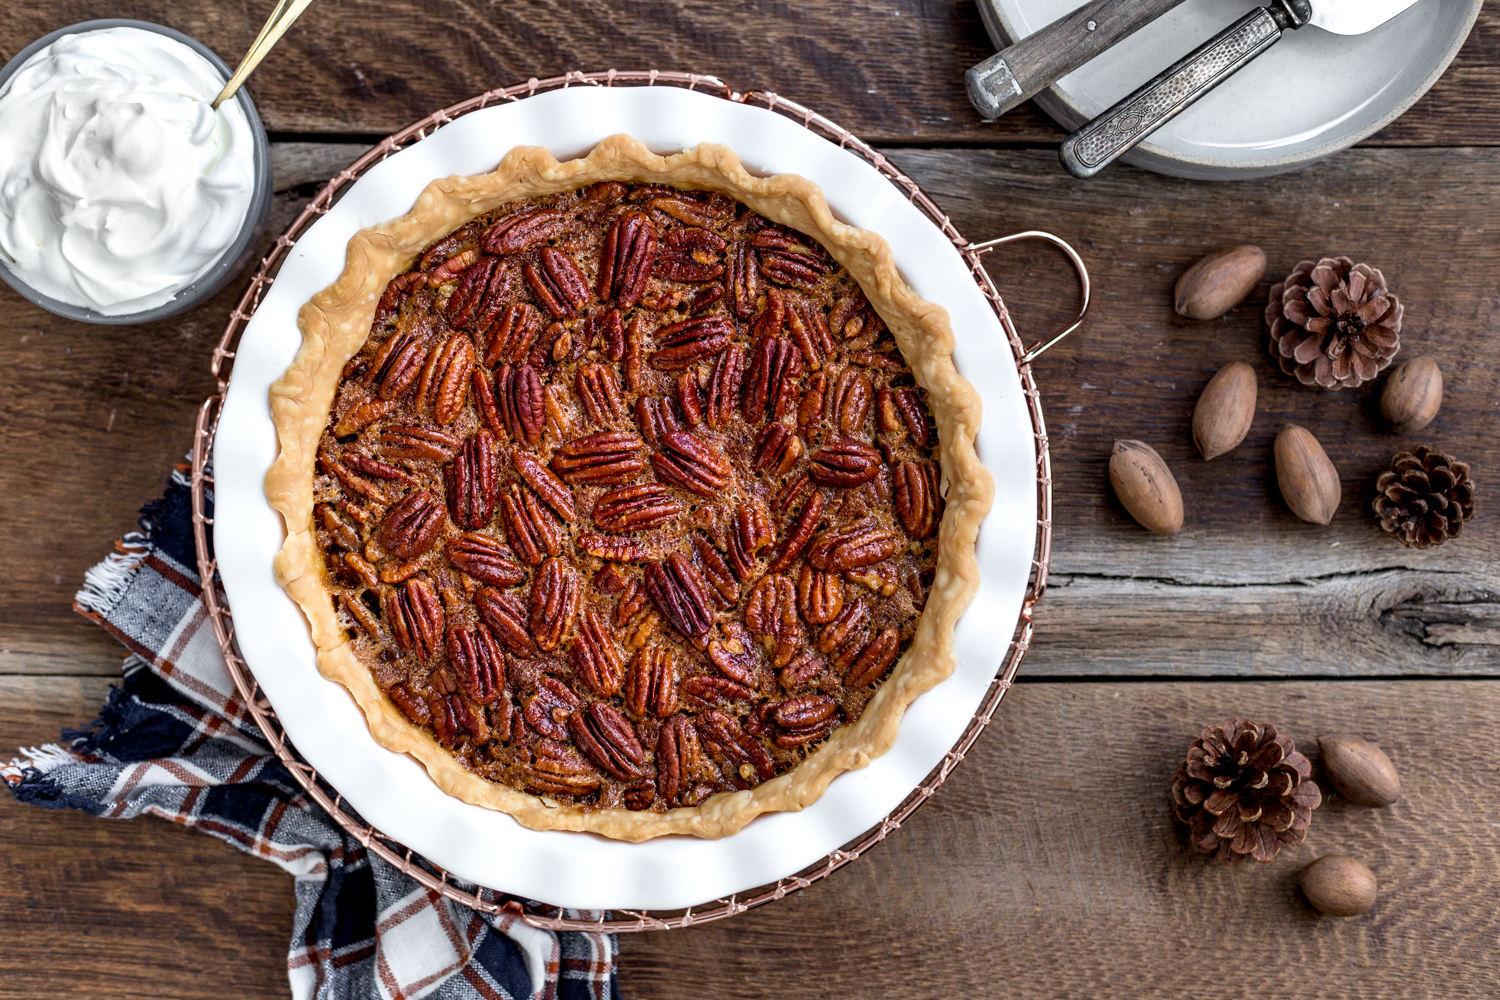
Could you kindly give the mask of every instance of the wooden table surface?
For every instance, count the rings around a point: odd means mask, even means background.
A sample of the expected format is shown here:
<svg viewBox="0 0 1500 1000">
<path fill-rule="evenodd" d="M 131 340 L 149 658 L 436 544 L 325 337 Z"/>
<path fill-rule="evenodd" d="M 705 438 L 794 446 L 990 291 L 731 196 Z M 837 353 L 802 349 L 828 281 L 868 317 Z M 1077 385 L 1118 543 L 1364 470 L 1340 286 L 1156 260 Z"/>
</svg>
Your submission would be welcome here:
<svg viewBox="0 0 1500 1000">
<path fill-rule="evenodd" d="M 482 89 L 571 69 L 674 67 L 716 73 L 740 89 L 770 88 L 809 105 L 879 145 L 975 238 L 1046 227 L 1083 252 L 1098 288 L 1089 325 L 1038 363 L 1055 471 L 1056 547 L 1034 648 L 998 719 L 954 778 L 897 835 L 824 884 L 747 915 L 690 931 L 622 937 L 622 985 L 627 997 L 1078 996 L 1475 997 L 1500 993 L 1500 763 L 1500 534 L 1495 516 L 1500 441 L 1500 5 L 1491 3 L 1448 73 L 1405 117 L 1357 148 L 1290 176 L 1231 184 L 1187 183 L 1120 166 L 1084 183 L 1057 168 L 1058 131 L 1031 106 L 982 124 L 963 96 L 961 71 L 990 52 L 972 0 L 815 0 L 787 3 L 674 2 L 345 0 L 313 6 L 249 85 L 275 142 L 277 233 L 325 180 L 381 135 Z M 121 648 L 69 609 L 73 592 L 189 447 L 194 409 L 211 388 L 207 359 L 241 284 L 183 317 L 138 328 L 89 327 L 55 318 L 0 287 L 0 490 L 11 529 L 0 553 L 0 755 L 92 718 L 120 664 Z M 0 795 L 0 997 L 283 997 L 293 887 L 286 874 L 213 839 L 151 818 L 121 823 L 21 807 Z M 1186 850 L 1168 822 L 1165 783 L 1199 726 L 1235 715 L 1274 722 L 1309 749 L 1319 734 L 1348 731 L 1379 741 L 1402 771 L 1405 796 L 1388 810 L 1366 810 L 1333 796 L 1316 815 L 1308 843 L 1268 865 L 1222 870 Z M 1372 391 L 1310 392 L 1273 370 L 1263 351 L 1259 314 L 1270 281 L 1319 253 L 1345 253 L 1381 267 L 1406 306 L 1403 357 L 1431 354 L 1443 368 L 1448 394 L 1437 422 L 1413 438 L 1383 432 Z M 1426 440 L 1471 462 L 1480 485 L 1480 515 L 1456 542 L 1423 553 L 1383 537 L 1368 508 L 1372 479 L 1394 452 Z M 193 0 L 69 0 L 0 9 L 0 62 L 45 31 L 98 16 L 136 16 L 185 30 L 234 62 L 270 6 Z M 1135 527 L 1109 492 L 1104 469 L 1116 437 L 1150 441 L 1177 473 L 1188 511 L 1185 530 L 1166 540 Z M 1304 525 L 1280 504 L 1269 459 L 1273 435 L 1289 420 L 1311 428 L 1338 462 L 1345 498 L 1331 527 Z M 1252 298 L 1218 322 L 1185 322 L 1169 308 L 1175 277 L 1206 250 L 1247 241 L 1265 248 L 1271 272 Z M 1195 398 L 1213 371 L 1231 359 L 1252 363 L 1261 383 L 1255 426 L 1239 450 L 1210 464 L 1195 458 L 1187 428 Z M 995 278 L 1032 338 L 1058 325 L 1073 306 L 1073 279 L 1051 251 L 1019 249 L 993 260 Z M 1323 852 L 1363 857 L 1382 882 L 1377 906 L 1349 921 L 1318 917 L 1296 891 L 1297 870 Z"/>
</svg>

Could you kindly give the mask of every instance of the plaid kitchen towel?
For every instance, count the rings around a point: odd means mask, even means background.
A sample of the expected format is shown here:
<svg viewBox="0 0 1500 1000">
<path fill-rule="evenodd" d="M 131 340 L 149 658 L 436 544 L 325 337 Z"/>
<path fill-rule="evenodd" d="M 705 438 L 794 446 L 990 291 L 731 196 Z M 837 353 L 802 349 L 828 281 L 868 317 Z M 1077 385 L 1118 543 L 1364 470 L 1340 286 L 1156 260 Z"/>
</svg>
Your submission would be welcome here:
<svg viewBox="0 0 1500 1000">
<path fill-rule="evenodd" d="M 18 800 L 47 808 L 74 808 L 105 818 L 127 818 L 147 813 L 197 828 L 280 866 L 295 877 L 296 908 L 287 963 L 293 997 L 348 1000 L 367 997 L 506 1000 L 618 1000 L 616 943 L 613 934 L 551 933 L 533 928 L 510 913 L 485 915 L 443 898 L 368 851 L 307 797 L 265 743 L 234 688 L 200 598 L 186 468 L 177 468 L 165 496 L 143 509 L 139 532 L 128 534 L 106 560 L 89 572 L 75 608 L 118 638 L 130 651 L 121 683 L 88 729 L 63 733 L 63 743 L 24 750 L 25 758 L 0 766 L 0 775 Z"/>
</svg>

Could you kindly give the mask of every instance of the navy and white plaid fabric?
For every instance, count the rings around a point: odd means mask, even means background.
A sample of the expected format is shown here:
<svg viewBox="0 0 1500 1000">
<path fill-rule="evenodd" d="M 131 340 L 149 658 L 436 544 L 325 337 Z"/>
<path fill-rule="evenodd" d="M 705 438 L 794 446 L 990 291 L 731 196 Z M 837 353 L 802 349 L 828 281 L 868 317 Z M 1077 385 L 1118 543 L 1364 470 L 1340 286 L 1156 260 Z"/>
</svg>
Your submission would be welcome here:
<svg viewBox="0 0 1500 1000">
<path fill-rule="evenodd" d="M 0 773 L 16 799 L 47 808 L 72 808 L 110 819 L 150 814 L 202 830 L 278 865 L 294 876 L 297 905 L 287 961 L 292 996 L 325 1000 L 431 997 L 435 1000 L 618 1000 L 616 943 L 612 934 L 544 932 L 508 914 L 481 914 L 438 895 L 366 850 L 308 798 L 262 739 L 233 687 L 202 604 L 191 530 L 190 494 L 184 468 L 177 469 L 165 497 L 143 509 L 139 532 L 127 536 L 107 560 L 90 571 L 75 608 L 118 637 L 129 649 L 122 682 L 87 730 L 63 732 L 62 743 L 24 750 L 24 758 L 0 766 Z"/>
</svg>

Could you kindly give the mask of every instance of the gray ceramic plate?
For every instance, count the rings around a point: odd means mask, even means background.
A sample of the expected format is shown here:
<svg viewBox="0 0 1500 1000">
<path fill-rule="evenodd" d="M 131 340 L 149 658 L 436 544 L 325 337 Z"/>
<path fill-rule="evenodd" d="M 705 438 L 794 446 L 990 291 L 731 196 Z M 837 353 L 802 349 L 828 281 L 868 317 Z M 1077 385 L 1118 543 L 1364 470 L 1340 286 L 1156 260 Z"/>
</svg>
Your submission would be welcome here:
<svg viewBox="0 0 1500 1000">
<path fill-rule="evenodd" d="M 208 271 L 161 306 L 131 314 L 109 316 L 51 298 L 36 291 L 0 260 L 0 278 L 30 301 L 59 316 L 90 323 L 110 325 L 140 324 L 178 314 L 208 299 L 226 286 L 254 257 L 269 216 L 274 188 L 267 133 L 248 94 L 242 87 L 235 96 L 249 124 L 254 142 L 254 173 L 256 181 L 247 217 L 236 239 Z M 232 71 L 216 54 L 195 39 L 173 29 L 143 21 L 127 19 L 102 19 L 83 22 L 49 33 L 26 46 L 0 70 L 0 87 L 32 54 L 62 36 L 106 28 L 131 27 L 153 31 L 186 44 L 205 57 L 227 79 Z"/>
<path fill-rule="evenodd" d="M 1311 26 L 1287 33 L 1282 40 L 1124 157 L 1125 161 L 1163 174 L 1199 179 L 1231 179 L 1264 176 L 1298 168 L 1362 140 L 1399 117 L 1438 80 L 1468 36 L 1484 0 L 1422 0 L 1373 32 L 1358 36 L 1336 36 Z M 1250 0 L 1188 0 L 1061 80 L 1035 98 L 1042 110 L 1070 132 L 1090 120 L 1261 3 Z M 1084 0 L 976 0 L 989 34 L 998 50 L 1084 4 Z"/>
</svg>

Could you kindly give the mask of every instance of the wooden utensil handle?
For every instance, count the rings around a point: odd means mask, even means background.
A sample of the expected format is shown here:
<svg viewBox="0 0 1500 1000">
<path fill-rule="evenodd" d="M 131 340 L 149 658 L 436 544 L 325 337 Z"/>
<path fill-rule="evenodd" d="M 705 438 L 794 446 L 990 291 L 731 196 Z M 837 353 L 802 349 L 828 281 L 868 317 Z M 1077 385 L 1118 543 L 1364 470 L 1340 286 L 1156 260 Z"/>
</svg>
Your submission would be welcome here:
<svg viewBox="0 0 1500 1000">
<path fill-rule="evenodd" d="M 970 99 L 986 119 L 995 118 L 1015 107 L 1110 46 L 1181 3 L 1183 0 L 1093 0 L 968 70 L 965 78 Z"/>
<path fill-rule="evenodd" d="M 1300 27 L 1312 15 L 1307 0 L 1279 0 L 1271 5 L 1251 12 L 1068 137 L 1059 152 L 1064 167 L 1075 177 L 1090 178 L 1176 116 L 1280 39 L 1286 29 Z"/>
</svg>

